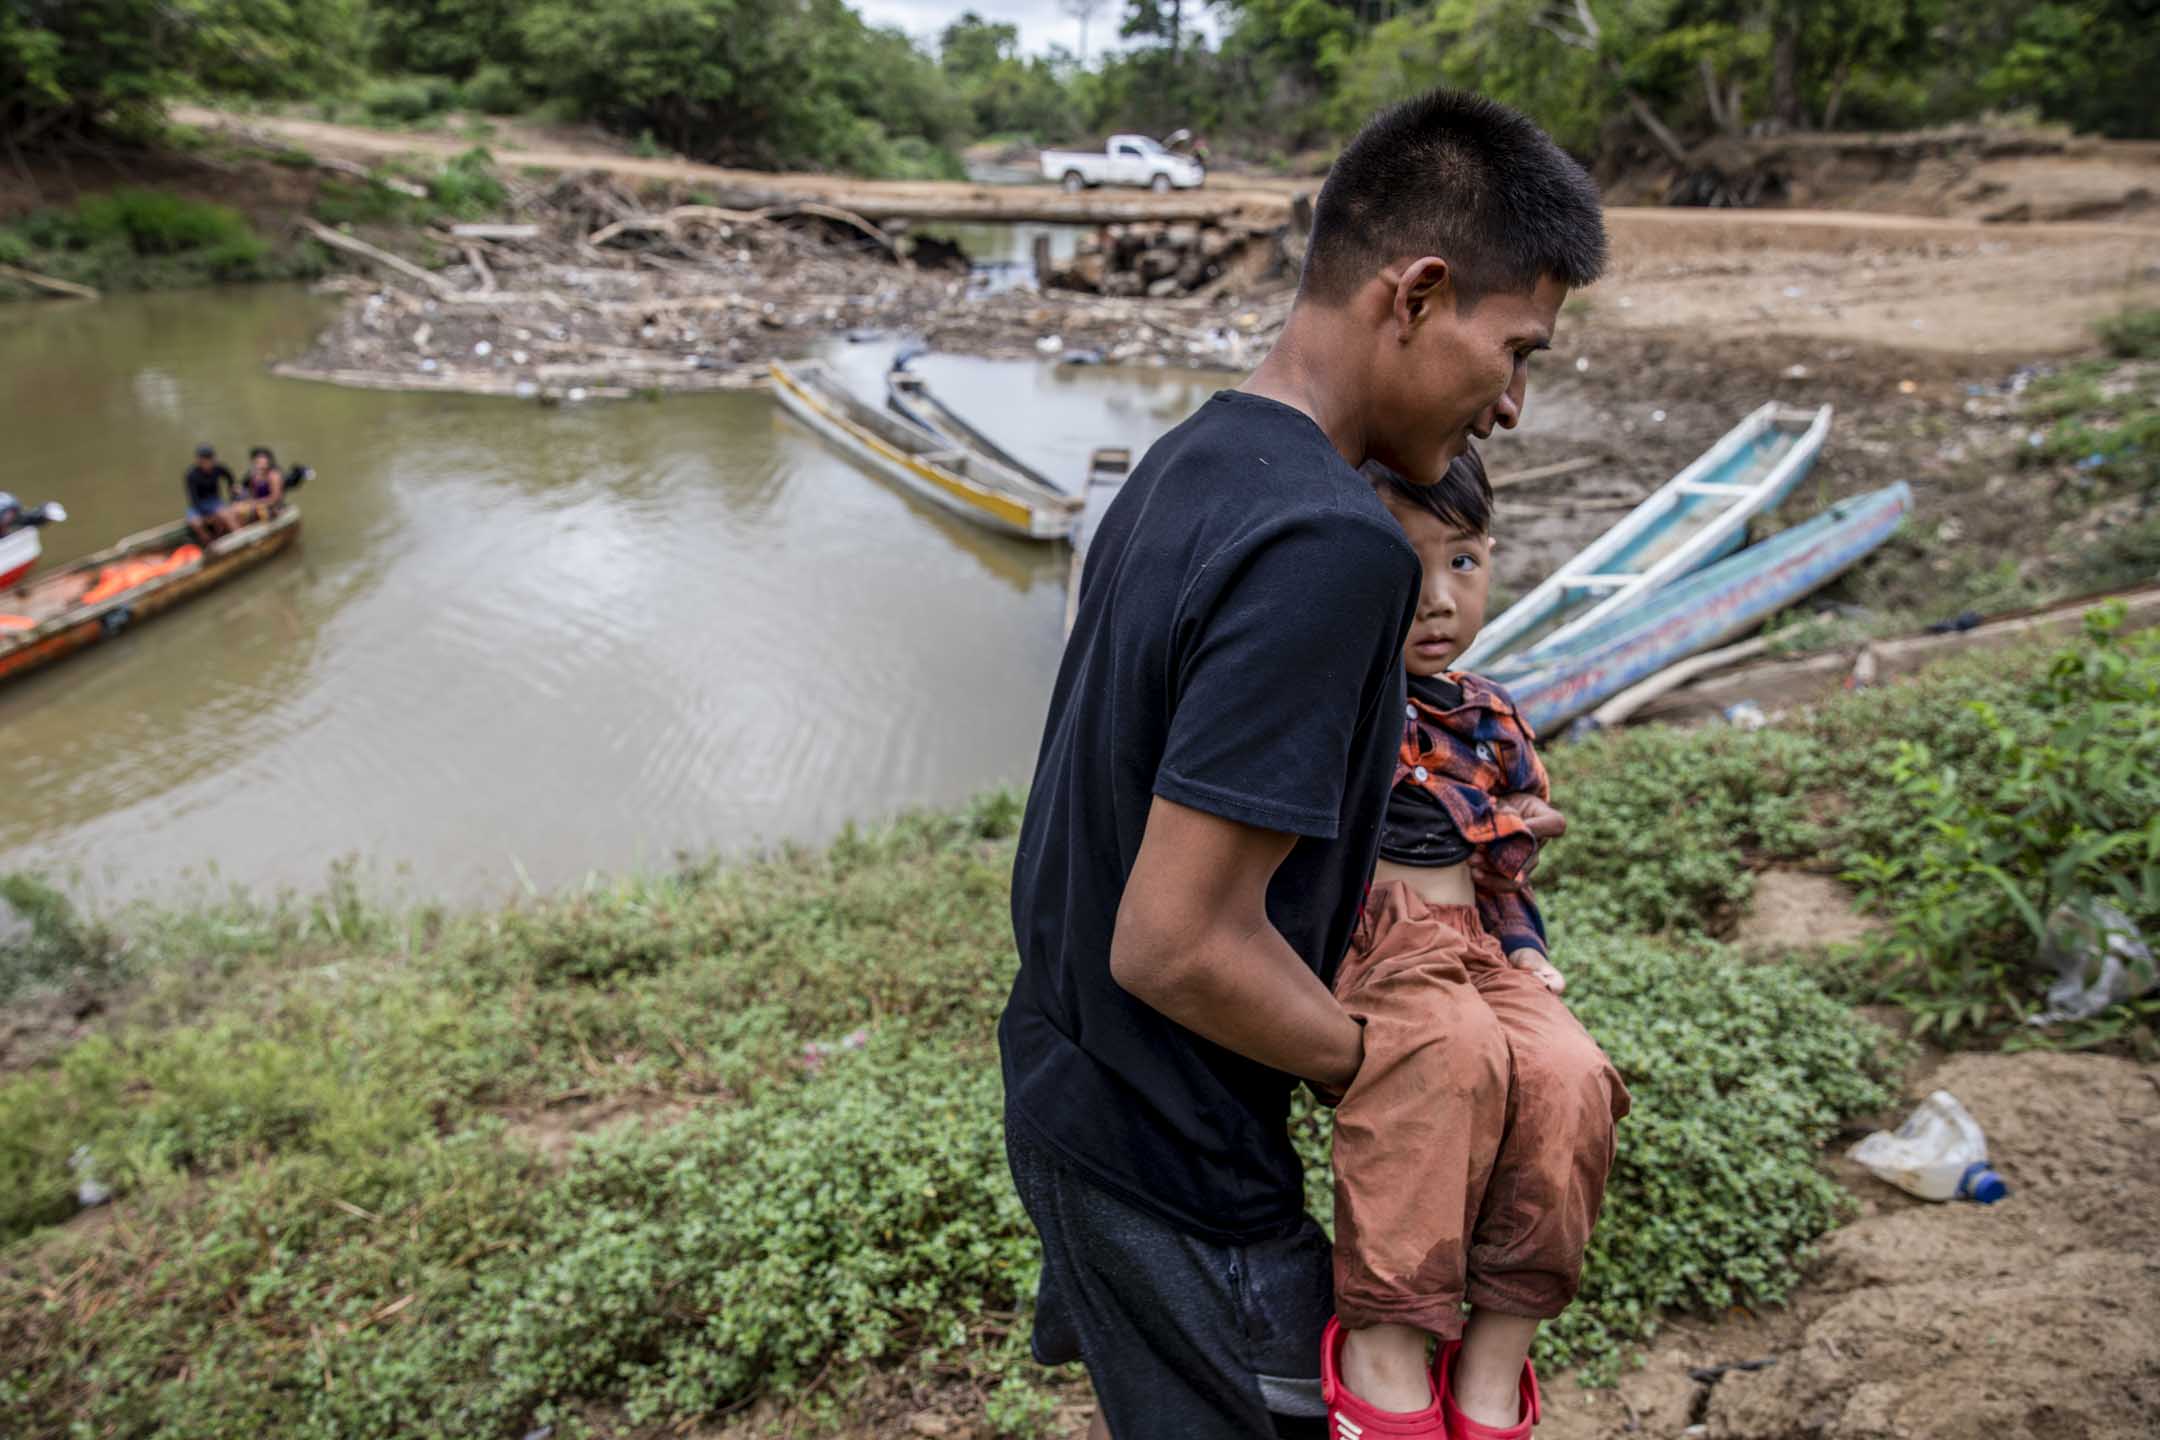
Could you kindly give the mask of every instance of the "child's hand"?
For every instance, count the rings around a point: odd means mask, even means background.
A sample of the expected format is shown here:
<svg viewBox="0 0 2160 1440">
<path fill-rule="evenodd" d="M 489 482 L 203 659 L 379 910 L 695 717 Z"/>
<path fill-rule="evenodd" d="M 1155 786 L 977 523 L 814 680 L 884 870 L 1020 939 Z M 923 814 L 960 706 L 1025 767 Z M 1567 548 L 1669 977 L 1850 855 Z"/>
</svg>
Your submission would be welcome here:
<svg viewBox="0 0 2160 1440">
<path fill-rule="evenodd" d="M 1509 953 L 1508 960 L 1516 967 L 1530 972 L 1543 983 L 1550 992 L 1557 995 L 1563 992 L 1566 986 L 1565 978 L 1544 954 L 1531 947 L 1521 947 Z"/>
<path fill-rule="evenodd" d="M 1497 810 L 1520 817 L 1538 846 L 1519 875 L 1511 875 L 1494 868 L 1482 847 L 1473 852 L 1470 862 L 1474 882 L 1480 890 L 1495 893 L 1517 893 L 1532 879 L 1544 842 L 1562 836 L 1567 828 L 1566 816 L 1548 802 L 1526 792 L 1516 792 L 1500 797 L 1496 802 Z"/>
</svg>

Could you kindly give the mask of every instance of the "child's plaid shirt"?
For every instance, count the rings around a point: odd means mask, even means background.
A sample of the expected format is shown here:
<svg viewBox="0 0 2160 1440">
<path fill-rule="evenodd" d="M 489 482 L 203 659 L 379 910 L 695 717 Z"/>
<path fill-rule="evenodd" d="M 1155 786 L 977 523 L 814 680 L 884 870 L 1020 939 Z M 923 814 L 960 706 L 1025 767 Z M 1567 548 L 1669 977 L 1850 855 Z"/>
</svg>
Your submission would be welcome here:
<svg viewBox="0 0 2160 1440">
<path fill-rule="evenodd" d="M 1467 844 L 1483 853 L 1487 866 L 1519 882 L 1534 861 L 1539 844 L 1523 819 L 1496 806 L 1498 797 L 1526 792 L 1549 801 L 1548 776 L 1537 754 L 1533 731 L 1504 689 L 1470 673 L 1451 673 L 1431 680 L 1410 677 L 1408 716 L 1393 785 L 1421 790 L 1442 806 Z M 1480 922 L 1508 953 L 1525 948 L 1547 953 L 1543 922 L 1527 884 L 1518 891 L 1477 891 Z"/>
</svg>

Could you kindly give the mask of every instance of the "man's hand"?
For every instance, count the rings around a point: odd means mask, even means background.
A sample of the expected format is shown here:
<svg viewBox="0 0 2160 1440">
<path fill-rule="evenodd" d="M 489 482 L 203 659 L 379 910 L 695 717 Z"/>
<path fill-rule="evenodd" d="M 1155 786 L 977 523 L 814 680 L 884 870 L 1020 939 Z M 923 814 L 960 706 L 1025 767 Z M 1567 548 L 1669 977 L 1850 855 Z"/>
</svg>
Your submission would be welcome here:
<svg viewBox="0 0 2160 1440">
<path fill-rule="evenodd" d="M 1567 827 L 1565 816 L 1556 807 L 1528 792 L 1516 792 L 1501 797 L 1495 801 L 1496 809 L 1522 818 L 1539 847 L 1520 875 L 1509 875 L 1492 867 L 1482 847 L 1475 851 L 1470 860 L 1473 882 L 1478 889 L 1490 893 L 1513 893 L 1521 890 L 1530 880 L 1545 842 L 1565 834 Z"/>
<path fill-rule="evenodd" d="M 1512 965 L 1530 972 L 1543 983 L 1550 992 L 1557 995 L 1563 992 L 1566 986 L 1566 979 L 1551 962 L 1547 956 L 1530 947 L 1522 947 L 1508 953 L 1508 959 Z"/>
<path fill-rule="evenodd" d="M 1265 906 L 1269 881 L 1293 846 L 1295 837 L 1240 824 L 1157 797 L 1153 800 L 1141 844 L 1116 917 L 1110 960 L 1111 975 L 1124 990 L 1185 1028 L 1249 1059 L 1338 1090 L 1347 1088 L 1362 1059 L 1362 1031 L 1269 920 Z"/>
</svg>

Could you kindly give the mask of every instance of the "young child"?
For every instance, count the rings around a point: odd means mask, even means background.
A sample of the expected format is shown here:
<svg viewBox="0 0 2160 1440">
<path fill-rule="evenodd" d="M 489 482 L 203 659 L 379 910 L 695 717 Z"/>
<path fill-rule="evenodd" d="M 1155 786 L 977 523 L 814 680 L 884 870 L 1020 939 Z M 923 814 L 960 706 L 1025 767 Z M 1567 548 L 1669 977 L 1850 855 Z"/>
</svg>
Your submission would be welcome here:
<svg viewBox="0 0 2160 1440">
<path fill-rule="evenodd" d="M 1538 1420 L 1537 1384 L 1527 1356 L 1540 1321 L 1558 1315 L 1574 1297 L 1629 1095 L 1608 1060 L 1558 998 L 1565 983 L 1548 958 L 1541 919 L 1525 883 L 1541 841 L 1562 832 L 1529 726 L 1499 686 L 1449 670 L 1483 625 L 1491 556 L 1492 489 L 1474 450 L 1455 461 L 1435 487 L 1417 487 L 1384 470 L 1373 481 L 1423 561 L 1423 590 L 1404 652 L 1410 701 L 1372 891 L 1335 988 L 1342 1005 L 1365 1026 L 1364 1061 L 1334 1116 L 1336 1314 L 1323 1339 L 1322 1375 L 1333 1440 L 1521 1440 Z"/>
</svg>

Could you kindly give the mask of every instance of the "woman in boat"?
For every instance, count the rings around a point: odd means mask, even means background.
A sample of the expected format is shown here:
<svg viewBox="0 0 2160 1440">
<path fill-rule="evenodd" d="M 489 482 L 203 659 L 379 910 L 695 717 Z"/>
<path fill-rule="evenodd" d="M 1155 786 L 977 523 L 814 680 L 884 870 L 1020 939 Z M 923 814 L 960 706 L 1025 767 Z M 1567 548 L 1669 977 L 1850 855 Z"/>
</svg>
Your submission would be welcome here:
<svg viewBox="0 0 2160 1440">
<path fill-rule="evenodd" d="M 251 449 L 249 471 L 236 488 L 236 497 L 223 513 L 234 528 L 270 518 L 276 513 L 282 502 L 285 487 L 284 478 L 272 451 L 266 447 L 258 446 Z"/>
</svg>

